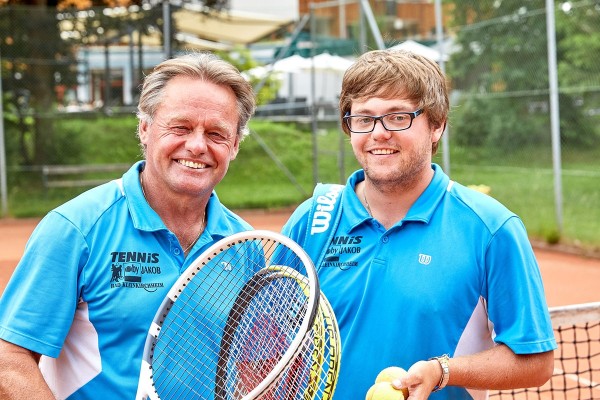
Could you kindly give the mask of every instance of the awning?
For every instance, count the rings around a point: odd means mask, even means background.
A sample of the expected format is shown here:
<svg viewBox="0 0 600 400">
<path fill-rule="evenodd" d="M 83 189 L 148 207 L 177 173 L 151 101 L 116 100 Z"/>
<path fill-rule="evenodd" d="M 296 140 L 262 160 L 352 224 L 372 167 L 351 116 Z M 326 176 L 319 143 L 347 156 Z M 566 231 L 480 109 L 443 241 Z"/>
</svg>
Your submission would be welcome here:
<svg viewBox="0 0 600 400">
<path fill-rule="evenodd" d="M 173 12 L 173 18 L 176 31 L 189 37 L 194 36 L 199 39 L 220 43 L 239 44 L 245 45 L 256 42 L 285 27 L 295 22 L 290 19 L 284 19 L 249 13 L 234 11 L 211 12 L 207 14 L 195 11 L 184 9 Z"/>
<path fill-rule="evenodd" d="M 219 12 L 213 11 L 202 12 L 197 10 L 184 8 L 173 12 L 174 29 L 175 37 L 185 48 L 208 50 L 229 50 L 236 44 L 247 45 L 256 42 L 295 22 L 294 20 L 232 10 Z M 74 18 L 66 19 L 60 21 L 61 34 L 64 39 L 81 39 L 81 32 L 85 32 L 85 17 L 78 16 Z M 106 43 L 129 43 L 129 35 L 112 30 L 99 35 L 86 36 L 86 44 L 90 45 Z M 162 32 L 155 32 L 149 36 L 142 36 L 142 44 L 147 45 L 160 45 Z M 137 32 L 134 32 L 134 43 L 138 43 Z"/>
</svg>

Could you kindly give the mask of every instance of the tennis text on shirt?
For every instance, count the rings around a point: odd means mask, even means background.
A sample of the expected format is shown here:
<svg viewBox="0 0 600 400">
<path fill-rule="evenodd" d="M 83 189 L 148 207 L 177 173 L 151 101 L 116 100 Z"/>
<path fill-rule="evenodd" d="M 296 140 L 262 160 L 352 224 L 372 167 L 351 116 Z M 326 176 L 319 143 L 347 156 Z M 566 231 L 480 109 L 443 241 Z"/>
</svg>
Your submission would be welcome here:
<svg viewBox="0 0 600 400">
<path fill-rule="evenodd" d="M 164 287 L 164 282 L 151 282 L 155 276 L 161 275 L 161 268 L 159 264 L 159 253 L 150 253 L 131 251 L 111 252 L 111 270 L 110 288 L 130 288 L 143 289 L 149 292 L 153 292 L 160 288 Z"/>
</svg>

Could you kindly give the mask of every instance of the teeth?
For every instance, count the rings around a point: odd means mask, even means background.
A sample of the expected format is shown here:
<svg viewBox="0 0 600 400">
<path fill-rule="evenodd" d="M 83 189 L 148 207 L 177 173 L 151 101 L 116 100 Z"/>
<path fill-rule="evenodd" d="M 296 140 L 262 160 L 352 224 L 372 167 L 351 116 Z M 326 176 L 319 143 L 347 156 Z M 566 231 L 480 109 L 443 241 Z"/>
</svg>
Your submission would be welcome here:
<svg viewBox="0 0 600 400">
<path fill-rule="evenodd" d="M 193 162 L 185 160 L 178 160 L 179 163 L 185 166 L 190 168 L 199 169 L 206 168 L 206 164 Z"/>
<path fill-rule="evenodd" d="M 387 149 L 376 149 L 371 151 L 373 154 L 382 155 L 386 155 L 395 153 L 395 150 Z"/>
</svg>

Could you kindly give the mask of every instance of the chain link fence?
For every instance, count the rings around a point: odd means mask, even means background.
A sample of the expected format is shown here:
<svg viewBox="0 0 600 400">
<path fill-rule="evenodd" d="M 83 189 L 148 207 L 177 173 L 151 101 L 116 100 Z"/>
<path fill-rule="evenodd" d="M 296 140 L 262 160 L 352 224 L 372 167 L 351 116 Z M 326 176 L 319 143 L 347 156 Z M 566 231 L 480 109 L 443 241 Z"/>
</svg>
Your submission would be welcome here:
<svg viewBox="0 0 600 400">
<path fill-rule="evenodd" d="M 452 40 L 444 45 L 451 56 L 446 67 L 452 83 L 452 109 L 449 136 L 452 174 L 458 181 L 490 187 L 491 193 L 523 218 L 531 234 L 550 242 L 597 245 L 600 240 L 600 164 L 597 160 L 600 153 L 600 1 L 556 2 L 555 19 L 548 18 L 544 0 L 528 1 L 478 2 L 474 1 L 456 2 L 453 14 Z M 557 65 L 560 142 L 553 143 L 551 120 L 551 87 L 548 51 L 548 21 L 555 26 L 556 52 Z M 559 149 L 559 158 L 553 157 L 553 147 Z M 555 174 L 556 164 L 562 168 Z"/>
<path fill-rule="evenodd" d="M 552 136 L 546 5 L 544 0 L 520 0 L 488 1 L 467 0 L 444 3 L 445 40 L 440 50 L 447 56 L 444 66 L 452 86 L 448 147 L 436 156 L 436 162 L 443 164 L 442 157 L 449 158 L 448 173 L 458 182 L 484 189 L 522 217 L 532 238 L 552 243 L 559 242 L 596 252 L 600 249 L 600 52 L 600 0 L 555 2 L 555 33 L 557 49 L 560 144 L 560 179 L 556 180 Z M 165 14 L 162 5 L 105 10 L 100 8 L 78 11 L 9 6 L 0 7 L 0 68 L 2 79 L 4 132 L 9 201 L 18 202 L 29 188 L 38 188 L 31 196 L 44 194 L 44 165 L 89 165 L 82 170 L 88 181 L 115 174 L 93 165 L 130 163 L 139 155 L 135 134 L 134 111 L 140 82 L 144 74 L 165 57 L 163 38 Z M 344 39 L 345 46 L 352 42 L 354 49 L 375 48 L 373 37 L 356 24 L 344 31 L 331 21 L 341 14 L 339 5 L 325 18 L 320 10 L 315 14 L 321 25 Z M 110 155 L 90 154 L 81 149 L 104 140 L 100 137 L 87 138 L 85 121 L 103 125 L 100 130 L 122 129 L 128 137 L 121 146 L 109 142 Z M 373 9 L 387 47 L 402 42 L 385 29 L 399 29 L 395 21 L 379 16 L 377 3 Z M 181 35 L 175 22 L 169 33 L 168 47 L 175 53 L 190 48 L 177 40 Z M 424 33 L 403 25 L 401 32 L 415 39 L 423 38 Z M 357 4 L 350 4 L 344 14 L 349 19 L 355 11 Z M 342 162 L 353 157 L 340 155 Z M 289 109 L 280 112 L 289 118 Z M 115 118 L 115 126 L 105 120 Z M 314 149 L 306 148 L 308 158 Z M 436 46 L 431 34 L 429 44 Z"/>
</svg>

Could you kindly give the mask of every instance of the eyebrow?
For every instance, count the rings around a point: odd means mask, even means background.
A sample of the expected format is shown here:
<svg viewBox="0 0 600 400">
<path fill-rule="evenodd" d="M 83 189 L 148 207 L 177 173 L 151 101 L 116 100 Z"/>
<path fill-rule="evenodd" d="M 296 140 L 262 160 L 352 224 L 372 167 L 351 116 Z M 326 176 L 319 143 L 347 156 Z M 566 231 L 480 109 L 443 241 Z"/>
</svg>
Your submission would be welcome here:
<svg viewBox="0 0 600 400">
<path fill-rule="evenodd" d="M 412 112 L 416 110 L 416 108 L 403 106 L 394 106 L 389 108 L 385 111 L 377 115 L 382 115 L 397 112 Z M 370 109 L 366 108 L 361 108 L 356 110 L 354 110 L 356 111 L 350 114 L 357 115 L 376 115 L 372 112 L 368 110 Z"/>
<path fill-rule="evenodd" d="M 237 125 L 230 126 L 219 119 L 218 121 L 212 122 L 211 120 L 208 126 L 210 129 L 217 130 L 227 131 L 231 130 L 235 133 L 237 129 Z M 186 124 L 193 123 L 193 118 L 185 116 L 176 115 L 166 119 L 169 124 Z"/>
<path fill-rule="evenodd" d="M 209 131 L 212 130 L 216 130 L 220 132 L 226 133 L 229 136 L 235 136 L 237 133 L 237 125 L 229 126 L 229 125 L 222 122 L 223 121 L 218 121 L 217 123 L 208 125 Z"/>
</svg>

